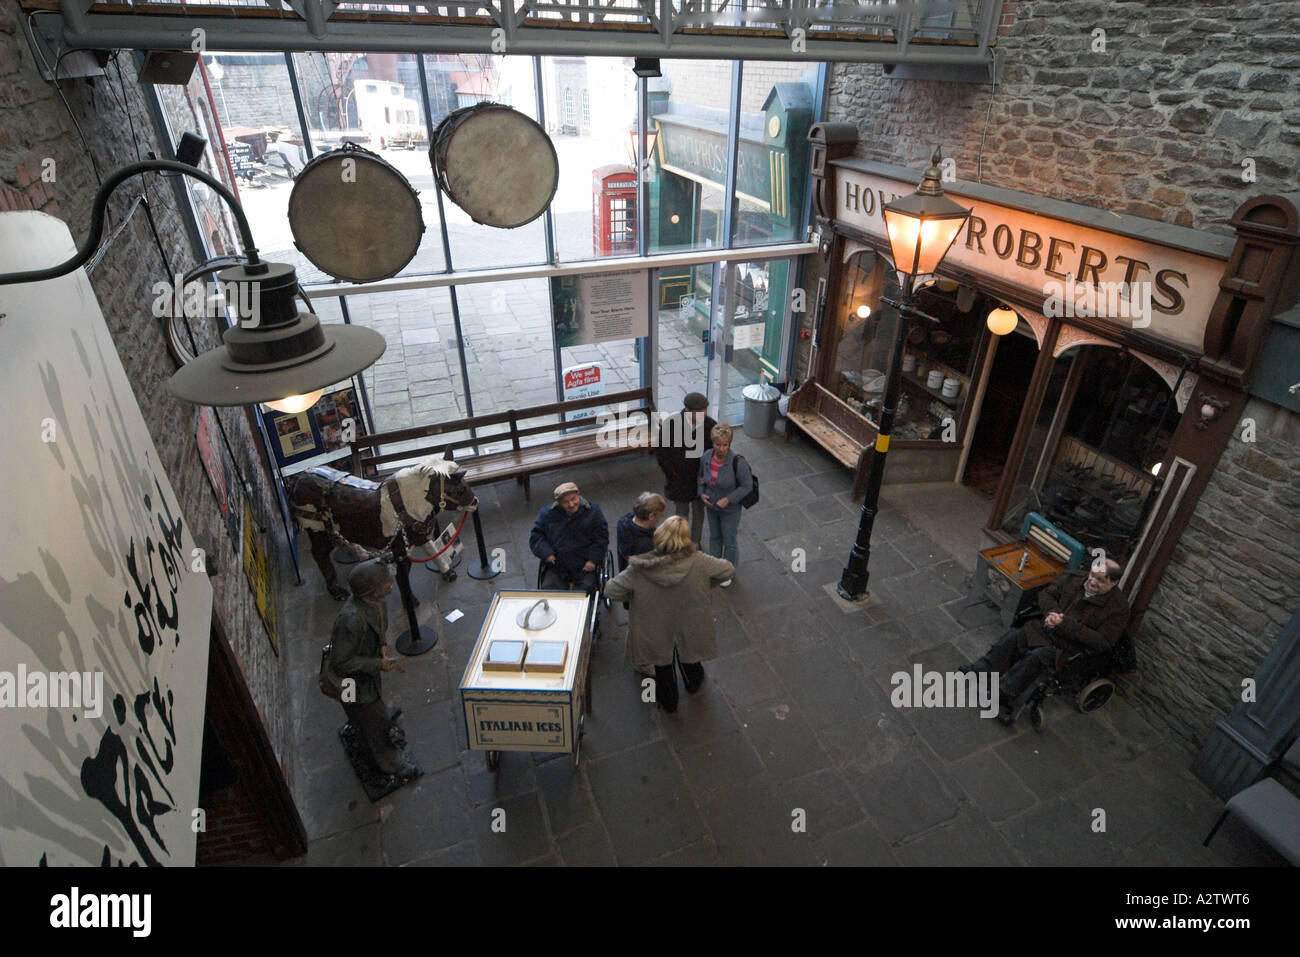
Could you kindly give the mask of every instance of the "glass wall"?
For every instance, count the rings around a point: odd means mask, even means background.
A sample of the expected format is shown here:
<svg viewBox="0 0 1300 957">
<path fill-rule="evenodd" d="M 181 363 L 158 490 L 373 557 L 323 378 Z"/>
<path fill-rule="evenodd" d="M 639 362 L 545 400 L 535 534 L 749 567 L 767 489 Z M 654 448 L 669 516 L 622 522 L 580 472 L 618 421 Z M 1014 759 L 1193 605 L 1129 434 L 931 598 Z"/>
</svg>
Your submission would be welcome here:
<svg viewBox="0 0 1300 957">
<path fill-rule="evenodd" d="M 542 57 L 541 66 L 546 127 L 559 158 L 560 180 L 551 208 L 555 232 L 555 248 L 560 262 L 637 254 L 637 230 L 634 147 L 637 116 L 636 78 L 629 60 L 614 58 Z M 602 222 L 599 193 L 603 184 L 610 190 L 609 203 Z M 618 186 L 630 182 L 631 188 Z"/>
<path fill-rule="evenodd" d="M 537 120 L 537 92 L 534 78 L 533 57 L 468 55 L 424 55 L 430 107 L 433 112 L 435 130 L 445 116 L 444 108 L 457 109 L 488 101 L 509 105 L 531 119 Z M 469 214 L 449 198 L 443 197 L 453 267 L 458 270 L 533 264 L 547 262 L 545 215 L 515 229 L 504 230 L 474 222 Z M 419 156 L 429 185 L 429 196 L 434 197 L 431 162 L 427 150 Z M 529 157 L 518 157 L 521 175 L 527 175 Z"/>
<path fill-rule="evenodd" d="M 426 229 L 419 250 L 401 276 L 538 264 L 548 259 L 548 237 L 558 262 L 633 255 L 638 241 L 637 189 L 620 195 L 618 178 L 597 183 L 599 173 L 632 171 L 638 108 L 637 82 L 628 59 L 607 58 L 323 53 L 275 54 L 209 52 L 189 87 L 155 87 L 173 144 L 189 129 L 210 142 L 201 164 L 234 184 L 264 257 L 295 265 L 305 286 L 333 283 L 296 249 L 286 213 L 294 178 L 313 157 L 351 141 L 375 153 L 418 190 Z M 640 387 L 645 362 L 638 339 L 578 345 L 557 345 L 548 280 L 538 279 L 421 290 L 356 294 L 313 301 L 324 321 L 351 321 L 383 332 L 389 351 L 364 377 L 377 430 L 550 403 L 563 396 L 557 381 L 565 369 L 598 363 L 607 393 Z M 652 252 L 712 248 L 793 236 L 773 226 L 773 190 L 753 188 L 748 170 L 764 168 L 756 159 L 736 181 L 737 227 L 725 235 L 727 137 L 735 124 L 763 148 L 795 132 L 786 115 L 802 102 L 794 86 L 807 70 L 802 65 L 753 63 L 741 85 L 743 118 L 730 116 L 731 90 L 741 68 L 730 61 L 662 61 L 663 77 L 646 80 L 651 153 L 647 245 Z M 501 230 L 477 224 L 445 197 L 445 224 L 441 221 L 428 153 L 432 128 L 454 110 L 489 100 L 510 105 L 544 125 L 560 160 L 560 184 L 547 214 L 520 229 Z M 658 386 L 666 391 L 660 402 L 676 407 L 687 392 L 706 389 L 705 330 L 712 304 L 715 267 L 658 271 L 651 278 L 659 306 Z M 741 385 L 780 365 L 790 262 L 738 264 L 736 323 L 765 325 L 761 337 L 735 351 L 732 382 Z M 203 185 L 186 181 L 197 227 L 212 252 L 235 252 L 230 213 Z M 788 198 L 792 217 L 804 208 L 806 186 Z M 773 103 L 782 111 L 776 134 L 768 136 Z M 463 333 L 458 335 L 453 316 L 458 307 Z M 375 233 L 383 233 L 383 215 L 376 214 Z"/>
</svg>

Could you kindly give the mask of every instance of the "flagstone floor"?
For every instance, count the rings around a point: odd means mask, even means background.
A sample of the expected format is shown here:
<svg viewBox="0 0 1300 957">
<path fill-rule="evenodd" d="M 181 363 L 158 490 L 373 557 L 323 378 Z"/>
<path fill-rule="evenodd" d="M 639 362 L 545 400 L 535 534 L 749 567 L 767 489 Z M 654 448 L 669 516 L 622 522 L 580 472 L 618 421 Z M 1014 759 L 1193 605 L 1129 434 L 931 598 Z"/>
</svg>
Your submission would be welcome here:
<svg viewBox="0 0 1300 957">
<path fill-rule="evenodd" d="M 303 567 L 305 585 L 287 591 L 285 649 L 297 735 L 290 782 L 312 842 L 303 864 L 430 865 L 526 864 L 941 865 L 1249 865 L 1282 863 L 1248 831 L 1230 819 L 1207 850 L 1200 845 L 1223 806 L 1189 771 L 1193 755 L 1151 726 L 1120 691 L 1102 711 L 1085 716 L 1059 698 L 1048 700 L 1044 730 L 1005 727 L 970 710 L 899 709 L 890 705 L 891 674 L 914 668 L 949 670 L 981 653 L 1001 632 L 991 608 L 963 608 L 971 556 L 950 553 L 973 539 L 926 533 L 922 498 L 887 486 L 871 548 L 871 607 L 846 614 L 824 588 L 837 580 L 856 530 L 858 510 L 848 499 L 849 473 L 804 441 L 750 440 L 738 432 L 735 445 L 763 478 L 761 503 L 743 516 L 737 584 L 714 595 L 721 657 L 706 664 L 706 684 L 671 716 L 640 700 L 638 679 L 623 663 L 625 612 L 615 605 L 594 656 L 594 711 L 587 719 L 583 765 L 574 773 L 566 756 L 506 752 L 496 773 L 487 770 L 483 753 L 468 751 L 457 687 L 489 602 L 497 589 L 533 587 L 537 568 L 526 547 L 529 529 L 550 485 L 575 479 L 614 525 L 640 491 L 663 486 L 652 457 L 638 457 L 536 477 L 531 503 L 512 482 L 479 489 L 487 547 L 505 549 L 506 572 L 487 583 L 462 575 L 448 586 L 422 570 L 413 573 L 423 619 L 438 625 L 440 643 L 383 680 L 386 701 L 405 708 L 403 723 L 424 777 L 372 805 L 353 776 L 336 735 L 344 715 L 314 687 L 319 650 L 340 607 L 328 598 L 315 567 Z M 442 619 L 457 609 L 465 615 L 453 624 Z M 402 629 L 394 595 L 392 627 Z"/>
</svg>

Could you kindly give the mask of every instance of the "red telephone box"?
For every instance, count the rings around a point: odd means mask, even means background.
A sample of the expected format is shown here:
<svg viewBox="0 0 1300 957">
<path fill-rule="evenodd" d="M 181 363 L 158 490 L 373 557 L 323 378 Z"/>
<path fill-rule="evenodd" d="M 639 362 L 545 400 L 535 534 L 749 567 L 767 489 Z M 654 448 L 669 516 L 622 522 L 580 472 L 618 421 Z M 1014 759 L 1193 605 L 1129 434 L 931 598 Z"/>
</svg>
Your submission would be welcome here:
<svg viewBox="0 0 1300 957">
<path fill-rule="evenodd" d="M 637 204 L 637 182 L 636 171 L 633 167 L 624 165 L 606 165 L 593 170 L 593 244 L 595 255 L 599 257 L 636 252 Z"/>
</svg>

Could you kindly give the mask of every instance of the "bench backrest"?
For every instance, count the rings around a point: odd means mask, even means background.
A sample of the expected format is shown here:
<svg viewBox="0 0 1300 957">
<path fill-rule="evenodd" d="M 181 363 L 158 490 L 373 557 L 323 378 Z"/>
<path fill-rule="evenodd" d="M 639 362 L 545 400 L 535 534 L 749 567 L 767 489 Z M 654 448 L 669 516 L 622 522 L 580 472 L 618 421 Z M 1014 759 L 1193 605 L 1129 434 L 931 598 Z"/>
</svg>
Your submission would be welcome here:
<svg viewBox="0 0 1300 957">
<path fill-rule="evenodd" d="M 520 450 L 526 445 L 522 440 L 563 430 L 581 430 L 588 427 L 592 436 L 596 434 L 600 416 L 574 421 L 563 421 L 565 414 L 610 405 L 617 414 L 650 416 L 654 412 L 652 390 L 646 388 L 477 416 L 358 437 L 351 445 L 353 474 L 364 476 L 385 475 L 418 459 L 441 453 L 446 457 L 472 464 L 474 456 L 459 454 L 474 447 L 509 441 L 511 449 Z M 419 444 L 401 451 L 382 453 L 383 445 L 414 441 Z M 532 421 L 556 416 L 555 421 L 538 423 Z M 439 436 L 455 436 L 438 441 Z"/>
</svg>

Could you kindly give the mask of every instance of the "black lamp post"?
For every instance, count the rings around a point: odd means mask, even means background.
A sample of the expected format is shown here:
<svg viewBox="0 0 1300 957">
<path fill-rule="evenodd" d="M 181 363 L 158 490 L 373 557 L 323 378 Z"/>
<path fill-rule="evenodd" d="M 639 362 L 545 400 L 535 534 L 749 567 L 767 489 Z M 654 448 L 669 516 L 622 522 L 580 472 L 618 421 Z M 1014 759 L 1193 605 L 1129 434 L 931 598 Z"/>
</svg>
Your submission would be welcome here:
<svg viewBox="0 0 1300 957">
<path fill-rule="evenodd" d="M 922 182 L 915 193 L 889 203 L 882 209 L 895 267 L 899 275 L 902 296 L 897 300 L 882 298 L 883 302 L 897 309 L 899 317 L 889 364 L 877 438 L 869 469 L 858 533 L 837 589 L 839 596 L 850 601 L 859 601 L 867 597 L 868 569 L 870 542 L 901 383 L 901 361 L 908 320 L 923 315 L 911 304 L 916 276 L 934 273 L 968 218 L 971 211 L 944 196 L 939 167 L 941 152 L 936 148 Z"/>
<path fill-rule="evenodd" d="M 48 280 L 68 274 L 89 260 L 99 244 L 109 195 L 126 179 L 149 172 L 179 173 L 200 180 L 219 195 L 232 209 L 247 261 L 217 274 L 227 293 L 237 292 L 236 301 L 250 307 L 223 335 L 223 345 L 197 357 L 180 368 L 168 382 L 168 389 L 177 396 L 200 405 L 234 406 L 265 402 L 284 411 L 300 411 L 312 405 L 324 388 L 344 380 L 373 364 L 387 348 L 381 333 L 351 325 L 322 325 L 314 314 L 299 312 L 294 300 L 297 283 L 293 266 L 260 260 L 246 217 L 233 194 L 221 181 L 186 163 L 154 159 L 125 166 L 109 174 L 95 196 L 88 236 L 71 259 L 47 269 L 0 274 L 0 285 Z"/>
</svg>

